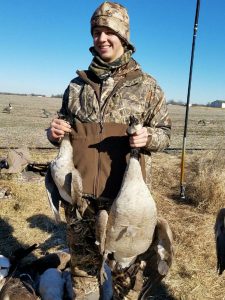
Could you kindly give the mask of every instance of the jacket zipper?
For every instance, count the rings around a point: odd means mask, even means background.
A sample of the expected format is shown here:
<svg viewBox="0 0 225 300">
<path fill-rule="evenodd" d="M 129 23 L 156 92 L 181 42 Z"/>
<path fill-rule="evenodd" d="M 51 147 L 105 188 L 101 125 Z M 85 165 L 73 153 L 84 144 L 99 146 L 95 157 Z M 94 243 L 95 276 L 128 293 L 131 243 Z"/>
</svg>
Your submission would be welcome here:
<svg viewBox="0 0 225 300">
<path fill-rule="evenodd" d="M 101 83 L 99 96 L 98 100 L 99 108 L 99 121 L 100 131 L 96 131 L 98 132 L 98 138 L 99 146 L 102 141 L 103 123 L 103 119 L 101 109 L 101 100 L 102 92 L 103 80 Z M 96 198 L 98 197 L 99 183 L 100 174 L 101 168 L 101 162 L 100 155 L 101 157 L 100 145 L 99 147 L 98 157 L 97 160 L 98 160 L 97 165 L 97 172 L 95 180 L 94 189 L 94 197 Z"/>
</svg>

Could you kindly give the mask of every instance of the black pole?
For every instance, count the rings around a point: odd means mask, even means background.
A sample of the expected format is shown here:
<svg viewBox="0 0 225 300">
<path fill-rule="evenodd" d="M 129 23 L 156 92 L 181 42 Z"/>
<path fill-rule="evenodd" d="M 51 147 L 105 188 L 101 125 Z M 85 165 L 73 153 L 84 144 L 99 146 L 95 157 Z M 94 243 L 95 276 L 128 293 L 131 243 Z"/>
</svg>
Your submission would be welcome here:
<svg viewBox="0 0 225 300">
<path fill-rule="evenodd" d="M 182 153 L 181 164 L 181 169 L 180 188 L 180 196 L 182 200 L 185 200 L 185 195 L 184 176 L 184 172 L 185 156 L 186 140 L 187 132 L 188 116 L 189 112 L 190 94 L 191 90 L 192 74 L 193 64 L 194 58 L 195 42 L 197 33 L 198 25 L 198 21 L 200 6 L 200 0 L 197 0 L 196 9 L 196 11 L 194 25 L 193 37 L 192 44 L 191 58 L 190 65 L 189 77 L 188 88 L 187 99 L 186 104 L 186 108 L 185 121 L 183 139 Z"/>
</svg>

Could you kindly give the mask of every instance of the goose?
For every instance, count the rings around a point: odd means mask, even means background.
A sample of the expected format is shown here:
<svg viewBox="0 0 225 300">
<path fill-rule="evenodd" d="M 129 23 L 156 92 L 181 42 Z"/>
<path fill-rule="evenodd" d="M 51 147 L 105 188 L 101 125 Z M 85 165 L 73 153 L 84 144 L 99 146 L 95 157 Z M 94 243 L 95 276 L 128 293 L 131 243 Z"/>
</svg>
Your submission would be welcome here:
<svg viewBox="0 0 225 300">
<path fill-rule="evenodd" d="M 52 115 L 51 114 L 51 113 L 45 109 L 42 109 L 43 117 L 47 118 Z"/>
<path fill-rule="evenodd" d="M 161 281 L 167 274 L 172 264 L 174 254 L 173 243 L 173 235 L 169 225 L 167 221 L 163 217 L 159 216 L 157 218 L 157 222 L 154 235 L 154 239 L 150 247 L 144 254 L 140 255 L 139 259 L 143 262 L 144 260 L 145 264 L 144 275 L 147 279 L 144 284 L 140 293 L 138 300 L 142 300 L 151 299 L 152 293 Z"/>
<path fill-rule="evenodd" d="M 214 229 L 215 231 L 216 250 L 217 258 L 217 270 L 219 275 L 221 275 L 225 269 L 225 208 L 223 208 L 218 211 L 217 215 Z"/>
<path fill-rule="evenodd" d="M 69 134 L 66 133 L 61 142 L 58 154 L 56 158 L 51 162 L 46 175 L 45 180 L 45 184 L 47 192 L 48 199 L 55 218 L 56 222 L 60 222 L 59 207 L 59 201 L 62 199 L 72 205 L 76 203 L 78 207 L 81 202 L 82 190 L 82 181 L 79 171 L 74 167 L 73 158 L 73 149 L 71 143 Z"/>
<path fill-rule="evenodd" d="M 56 290 L 61 289 L 58 282 L 54 282 L 51 276 L 51 272 L 47 270 L 55 269 L 54 270 L 53 274 L 62 272 L 62 281 L 65 281 L 64 294 L 66 291 L 67 300 L 72 300 L 73 293 L 70 272 L 66 269 L 69 263 L 70 259 L 70 255 L 66 249 L 61 251 L 60 251 L 46 255 L 31 262 L 17 267 L 17 268 L 12 270 L 11 275 L 9 271 L 8 273 L 10 276 L 6 278 L 4 284 L 0 293 L 0 300 L 22 300 L 34 300 L 41 299 L 37 296 L 38 292 L 40 286 L 41 287 L 41 291 L 44 290 L 45 300 L 48 299 L 48 300 L 53 299 L 58 300 L 58 298 L 51 298 L 51 289 Z M 47 283 L 52 283 L 48 290 L 43 288 Z M 4 258 L 10 263 L 11 258 Z M 5 260 L 2 264 L 6 265 Z M 13 260 L 15 259 L 15 255 L 13 255 Z M 16 254 L 18 255 L 18 250 Z M 21 253 L 23 251 L 19 251 Z M 0 261 L 1 264 L 1 258 Z"/>
<path fill-rule="evenodd" d="M 6 113 L 10 113 L 13 107 L 10 102 L 9 105 L 3 109 L 3 112 Z"/>
<path fill-rule="evenodd" d="M 39 298 L 36 294 L 35 292 L 34 283 L 31 277 L 27 274 L 22 274 L 18 277 L 14 278 L 15 277 L 10 277 L 5 283 L 0 292 L 0 300 L 38 300 Z"/>
<path fill-rule="evenodd" d="M 125 172 L 120 190 L 110 209 L 109 214 L 104 210 L 100 211 L 96 221 L 96 244 L 99 244 L 100 253 L 104 255 L 104 263 L 109 253 L 113 253 L 116 264 L 118 268 L 123 269 L 129 267 L 136 260 L 137 256 L 143 253 L 148 249 L 152 242 L 153 236 L 157 222 L 157 212 L 155 202 L 147 186 L 144 181 L 139 160 L 139 149 L 134 148 L 131 149 L 130 158 Z M 127 133 L 132 134 L 136 131 L 141 128 L 141 126 L 135 117 L 131 115 L 130 120 L 130 125 Z M 101 281 L 104 282 L 104 270 L 102 267 L 101 272 Z"/>
</svg>

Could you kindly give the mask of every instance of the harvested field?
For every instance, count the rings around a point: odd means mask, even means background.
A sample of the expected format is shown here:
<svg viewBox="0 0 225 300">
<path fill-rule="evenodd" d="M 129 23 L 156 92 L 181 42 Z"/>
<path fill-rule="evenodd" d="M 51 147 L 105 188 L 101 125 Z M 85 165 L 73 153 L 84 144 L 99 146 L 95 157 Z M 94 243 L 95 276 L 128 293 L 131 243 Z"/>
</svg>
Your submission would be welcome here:
<svg viewBox="0 0 225 300">
<path fill-rule="evenodd" d="M 220 300 L 225 299 L 225 274 L 218 276 L 216 269 L 216 256 L 214 236 L 214 226 L 217 210 L 224 206 L 225 189 L 223 181 L 225 171 L 224 146 L 225 124 L 225 110 L 205 107 L 190 107 L 187 141 L 187 148 L 206 149 L 199 151 L 187 151 L 185 175 L 187 187 L 188 202 L 181 202 L 179 198 L 180 162 L 180 151 L 176 150 L 153 154 L 153 185 L 152 189 L 159 213 L 168 220 L 174 235 L 175 258 L 169 274 L 163 281 L 162 285 L 151 299 L 192 300 Z M 65 222 L 59 225 L 54 223 L 48 203 L 44 185 L 44 178 L 39 175 L 33 177 L 31 181 L 27 181 L 22 174 L 0 177 L 0 188 L 7 187 L 11 189 L 12 197 L 8 199 L 0 199 L 0 254 L 8 255 L 19 246 L 27 246 L 38 242 L 39 247 L 32 255 L 38 257 L 47 252 L 52 252 L 66 247 L 65 230 Z M 8 151 L 7 147 L 20 147 L 24 145 L 29 146 L 33 162 L 46 163 L 55 157 L 57 150 L 46 140 L 45 131 L 54 115 L 61 105 L 61 99 L 0 95 L 0 157 L 5 157 Z M 169 110 L 173 123 L 172 140 L 170 148 L 181 148 L 184 124 L 185 107 L 169 105 Z M 211 183 L 215 184 L 214 177 L 219 178 L 221 173 L 221 180 L 216 182 L 217 195 L 204 193 L 202 189 L 211 188 Z M 3 108 L 7 106 L 9 102 L 14 106 L 10 114 L 1 112 Z M 42 113 L 44 108 L 52 114 L 48 117 Z M 199 199 L 202 194 L 206 198 L 203 206 Z M 217 171 L 212 178 L 213 168 Z M 51 149 L 32 149 L 36 147 Z M 203 158 L 206 158 L 207 169 Z M 213 200 L 213 206 L 209 205 Z"/>
</svg>

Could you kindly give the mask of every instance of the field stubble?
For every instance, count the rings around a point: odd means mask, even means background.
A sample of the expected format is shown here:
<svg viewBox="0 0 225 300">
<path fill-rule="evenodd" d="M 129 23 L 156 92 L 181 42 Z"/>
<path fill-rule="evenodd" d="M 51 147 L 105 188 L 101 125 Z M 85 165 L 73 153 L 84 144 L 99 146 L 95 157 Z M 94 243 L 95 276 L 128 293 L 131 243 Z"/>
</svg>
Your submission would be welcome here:
<svg viewBox="0 0 225 300">
<path fill-rule="evenodd" d="M 225 274 L 218 276 L 216 270 L 216 259 L 214 235 L 214 225 L 217 210 L 224 205 L 225 194 L 223 184 L 219 179 L 224 178 L 225 167 L 224 150 L 225 118 L 225 110 L 202 107 L 190 107 L 187 141 L 186 148 L 218 149 L 212 152 L 208 150 L 188 152 L 186 158 L 185 176 L 188 194 L 190 198 L 187 203 L 179 201 L 180 151 L 153 154 L 153 164 L 152 187 L 159 214 L 167 219 L 172 229 L 174 236 L 175 259 L 168 275 L 163 281 L 163 285 L 152 299 L 189 300 L 206 300 L 212 299 L 221 300 L 225 298 Z M 27 182 L 19 175 L 13 177 L 9 180 L 0 178 L 0 187 L 9 186 L 12 191 L 12 198 L 0 200 L 0 253 L 7 255 L 19 246 L 27 246 L 35 243 L 39 243 L 39 248 L 32 255 L 38 257 L 44 253 L 66 248 L 65 229 L 65 221 L 59 226 L 54 223 L 48 203 L 44 185 L 44 178 L 33 182 Z M 36 162 L 48 162 L 55 157 L 57 150 L 47 141 L 45 131 L 61 104 L 61 99 L 0 95 L 0 112 L 9 102 L 14 106 L 11 114 L 1 113 L 0 124 L 0 143 L 1 148 L 26 146 L 31 147 L 49 147 L 53 150 L 30 149 L 32 158 Z M 185 107 L 169 105 L 169 110 L 173 123 L 171 148 L 181 148 L 183 135 Z M 3 148 L 0 152 L 0 157 L 6 156 L 8 150 Z M 43 113 L 42 109 L 47 109 L 51 114 L 48 118 Z M 212 184 L 216 186 L 216 191 L 212 188 Z M 214 153 L 221 153 L 215 156 Z"/>
</svg>

